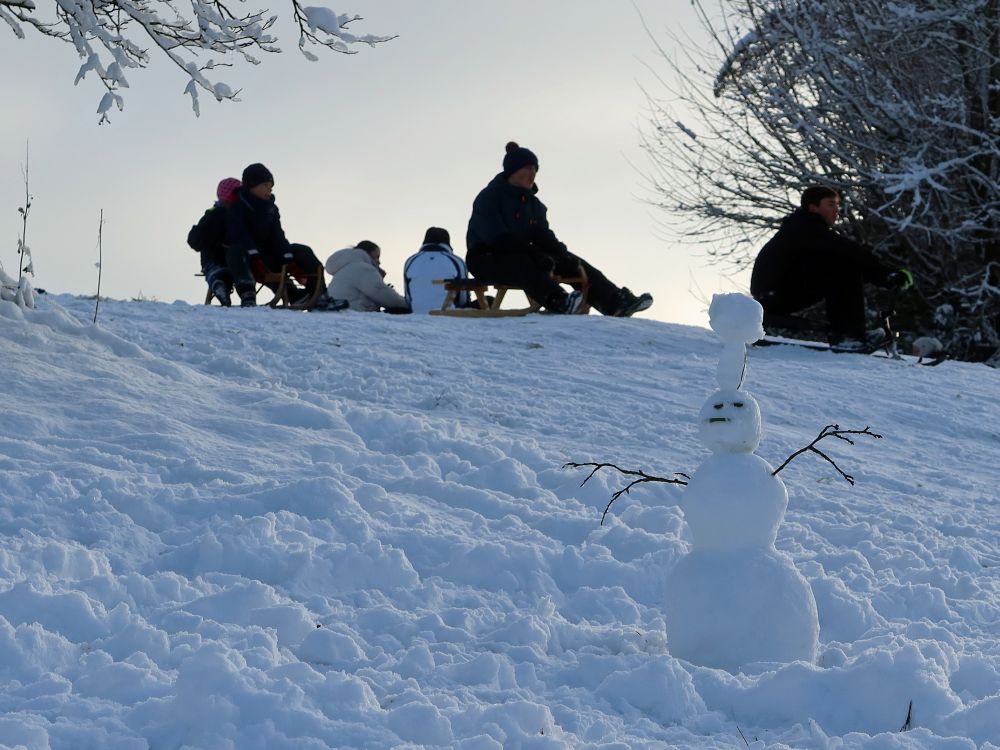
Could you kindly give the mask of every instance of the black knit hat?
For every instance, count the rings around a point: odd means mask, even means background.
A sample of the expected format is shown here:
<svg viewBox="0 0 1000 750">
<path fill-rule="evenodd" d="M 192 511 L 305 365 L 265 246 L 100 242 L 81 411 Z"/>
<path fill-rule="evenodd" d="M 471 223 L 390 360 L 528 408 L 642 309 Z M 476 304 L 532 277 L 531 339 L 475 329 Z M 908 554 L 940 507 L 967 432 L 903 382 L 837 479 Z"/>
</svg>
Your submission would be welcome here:
<svg viewBox="0 0 1000 750">
<path fill-rule="evenodd" d="M 439 227 L 431 227 L 426 230 L 423 242 L 425 244 L 445 244 L 450 245 L 450 236 L 447 230 Z"/>
<path fill-rule="evenodd" d="M 509 176 L 526 166 L 533 165 L 538 169 L 539 163 L 535 154 L 527 148 L 520 147 L 516 142 L 511 141 L 506 144 L 506 154 L 503 160 L 503 175 Z"/>
<path fill-rule="evenodd" d="M 266 182 L 274 183 L 274 179 L 272 174 L 262 163 L 255 163 L 246 167 L 243 171 L 241 180 L 244 188 L 249 189 Z"/>
</svg>

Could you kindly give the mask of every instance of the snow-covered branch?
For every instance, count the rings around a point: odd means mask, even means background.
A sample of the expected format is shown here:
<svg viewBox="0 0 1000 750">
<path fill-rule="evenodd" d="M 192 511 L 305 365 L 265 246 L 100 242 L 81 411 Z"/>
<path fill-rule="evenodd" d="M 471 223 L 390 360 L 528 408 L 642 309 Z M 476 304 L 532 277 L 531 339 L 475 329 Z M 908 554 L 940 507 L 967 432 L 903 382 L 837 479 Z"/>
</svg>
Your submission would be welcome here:
<svg viewBox="0 0 1000 750">
<path fill-rule="evenodd" d="M 271 32 L 279 18 L 266 9 L 253 9 L 240 15 L 220 0 L 191 0 L 189 8 L 181 8 L 175 0 L 49 0 L 41 9 L 31 0 L 0 0 L 0 16 L 20 39 L 26 27 L 74 46 L 83 62 L 77 74 L 75 84 L 93 72 L 106 90 L 98 108 L 101 123 L 107 120 L 110 107 L 123 108 L 122 90 L 130 87 L 125 71 L 148 66 L 152 50 L 173 62 L 190 80 L 184 92 L 190 95 L 195 113 L 199 112 L 198 92 L 206 91 L 218 100 L 237 100 L 238 90 L 213 75 L 217 68 L 230 67 L 235 59 L 255 65 L 260 62 L 255 53 L 281 53 L 277 37 Z M 352 34 L 346 27 L 362 18 L 337 14 L 325 7 L 304 7 L 299 0 L 291 0 L 291 15 L 300 30 L 299 47 L 309 60 L 318 59 L 307 47 L 320 46 L 342 53 L 353 53 L 353 45 L 373 46 L 393 37 Z M 221 63 L 213 57 L 204 59 L 209 54 L 224 58 Z"/>
<path fill-rule="evenodd" d="M 996 263 L 1000 263 L 1000 0 L 895 0 L 719 0 L 717 14 L 694 0 L 709 38 L 707 49 L 692 48 L 675 38 L 685 58 L 665 57 L 667 97 L 650 96 L 653 117 L 643 139 L 655 169 L 652 180 L 661 207 L 670 214 L 668 233 L 705 246 L 710 257 L 746 267 L 807 184 L 827 184 L 844 192 L 847 232 L 870 245 L 891 264 L 911 268 L 919 282 L 904 313 L 909 330 L 929 328 L 937 306 L 953 306 L 955 328 L 945 333 L 951 351 L 971 356 L 999 346 L 1000 284 Z"/>
</svg>

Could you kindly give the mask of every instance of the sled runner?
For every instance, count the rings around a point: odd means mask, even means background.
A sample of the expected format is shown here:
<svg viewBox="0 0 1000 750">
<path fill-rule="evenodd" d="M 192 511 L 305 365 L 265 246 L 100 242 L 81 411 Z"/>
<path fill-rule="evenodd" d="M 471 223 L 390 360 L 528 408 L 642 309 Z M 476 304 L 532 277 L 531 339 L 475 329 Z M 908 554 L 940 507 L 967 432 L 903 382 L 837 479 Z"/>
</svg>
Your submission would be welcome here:
<svg viewBox="0 0 1000 750">
<path fill-rule="evenodd" d="M 444 284 L 446 295 L 440 310 L 431 310 L 429 314 L 463 317 L 496 317 L 521 316 L 541 311 L 542 304 L 528 297 L 529 306 L 524 308 L 502 309 L 501 305 L 508 291 L 524 291 L 521 287 L 505 284 L 494 284 L 474 279 L 443 279 L 434 280 L 433 284 Z M 572 277 L 554 277 L 559 284 L 579 285 L 583 300 L 577 314 L 587 314 L 590 308 L 587 299 L 587 294 L 589 283 L 584 271 L 580 268 L 580 275 Z M 457 296 L 462 292 L 474 294 L 477 307 L 454 308 Z M 494 287 L 495 295 L 491 298 L 486 294 L 490 287 Z"/>
<path fill-rule="evenodd" d="M 935 366 L 947 360 L 947 354 L 944 350 L 931 353 L 926 356 L 920 357 L 913 355 L 902 355 L 895 351 L 894 347 L 895 341 L 884 340 L 862 349 L 847 349 L 828 344 L 823 342 L 768 335 L 752 344 L 756 347 L 781 346 L 794 346 L 815 351 L 825 351 L 841 354 L 859 354 L 871 356 L 876 358 L 889 359 L 928 366 Z"/>
<path fill-rule="evenodd" d="M 935 366 L 948 359 L 948 352 L 942 348 L 927 352 L 920 356 L 904 356 L 898 352 L 898 333 L 893 329 L 892 319 L 895 314 L 895 305 L 900 289 L 891 291 L 884 308 L 879 313 L 881 325 L 881 337 L 860 348 L 841 348 L 837 346 L 808 339 L 809 335 L 824 335 L 828 330 L 826 324 L 813 321 L 794 315 L 772 313 L 765 311 L 763 317 L 764 330 L 771 332 L 762 339 L 754 343 L 754 346 L 783 345 L 793 345 L 820 351 L 828 351 L 836 353 L 855 353 L 931 366 Z M 792 333 L 793 338 L 774 334 L 775 329 Z M 930 339 L 938 348 L 941 344 L 935 339 Z M 796 333 L 804 338 L 795 338 Z"/>
</svg>

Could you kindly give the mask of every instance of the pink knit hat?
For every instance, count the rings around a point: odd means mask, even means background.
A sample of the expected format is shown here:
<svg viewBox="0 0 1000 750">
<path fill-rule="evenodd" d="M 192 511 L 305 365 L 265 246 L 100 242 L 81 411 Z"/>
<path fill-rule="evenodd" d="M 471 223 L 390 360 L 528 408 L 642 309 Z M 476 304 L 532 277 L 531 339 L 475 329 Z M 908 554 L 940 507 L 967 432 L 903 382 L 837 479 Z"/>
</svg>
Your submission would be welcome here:
<svg viewBox="0 0 1000 750">
<path fill-rule="evenodd" d="M 236 199 L 236 192 L 243 184 L 238 179 L 230 177 L 224 179 L 218 184 L 217 191 L 217 197 L 219 201 L 225 203 L 234 202 Z"/>
</svg>

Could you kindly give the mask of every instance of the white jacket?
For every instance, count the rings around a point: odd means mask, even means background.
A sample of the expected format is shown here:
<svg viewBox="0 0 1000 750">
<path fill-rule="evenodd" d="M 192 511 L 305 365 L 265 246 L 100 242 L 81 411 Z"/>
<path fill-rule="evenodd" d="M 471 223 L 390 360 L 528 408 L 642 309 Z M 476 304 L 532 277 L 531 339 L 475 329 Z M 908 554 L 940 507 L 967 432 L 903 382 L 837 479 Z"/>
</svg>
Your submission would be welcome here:
<svg viewBox="0 0 1000 750">
<path fill-rule="evenodd" d="M 414 313 L 424 313 L 441 308 L 446 294 L 444 286 L 432 282 L 443 279 L 468 278 L 468 272 L 464 261 L 454 253 L 450 245 L 430 243 L 422 246 L 417 253 L 411 256 L 404 265 L 404 282 L 406 298 L 410 304 Z M 468 293 L 462 291 L 456 299 L 459 306 L 468 302 Z"/>
<path fill-rule="evenodd" d="M 407 301 L 384 282 L 380 270 L 370 255 L 364 250 L 352 247 L 336 251 L 327 260 L 325 266 L 327 273 L 332 277 L 327 287 L 327 295 L 338 300 L 347 300 L 351 310 L 368 311 L 378 311 L 383 307 L 406 307 Z"/>
</svg>

